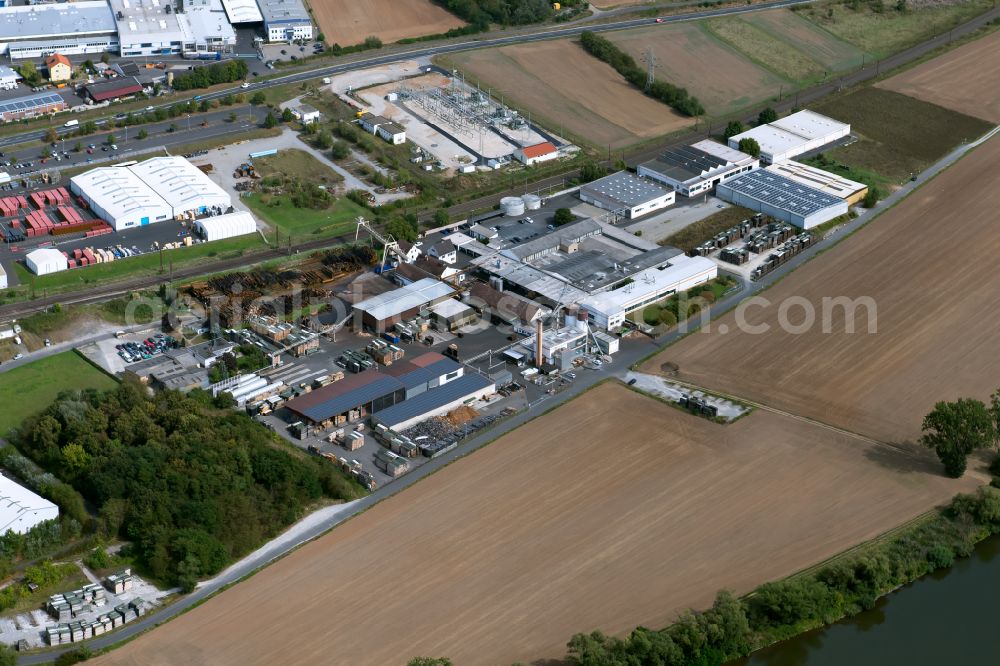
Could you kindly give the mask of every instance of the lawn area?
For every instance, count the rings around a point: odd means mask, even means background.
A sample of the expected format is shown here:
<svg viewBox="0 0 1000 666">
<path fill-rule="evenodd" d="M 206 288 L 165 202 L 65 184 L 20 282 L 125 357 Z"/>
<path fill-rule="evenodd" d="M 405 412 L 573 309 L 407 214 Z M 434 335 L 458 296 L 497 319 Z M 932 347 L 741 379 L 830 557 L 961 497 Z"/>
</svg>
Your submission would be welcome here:
<svg viewBox="0 0 1000 666">
<path fill-rule="evenodd" d="M 788 43 L 814 60 L 820 63 L 828 70 L 836 72 L 856 68 L 862 64 L 862 50 L 836 37 L 829 32 L 788 9 L 769 10 L 745 15 L 742 19 L 767 33 L 772 37 Z"/>
<path fill-rule="evenodd" d="M 856 9 L 849 8 L 852 3 L 829 2 L 810 5 L 797 10 L 800 15 L 810 20 L 839 38 L 878 58 L 900 51 L 948 30 L 993 7 L 993 0 L 945 0 L 933 3 L 907 3 L 905 11 L 897 11 L 895 2 L 874 0 L 870 2 L 855 3 Z"/>
<path fill-rule="evenodd" d="M 36 294 L 53 293 L 75 289 L 94 284 L 110 282 L 143 275 L 158 274 L 160 270 L 160 253 L 150 252 L 137 257 L 40 276 L 33 276 L 22 263 L 15 264 L 15 270 L 22 285 L 29 291 L 33 279 Z M 164 270 L 185 266 L 203 259 L 221 259 L 241 256 L 266 247 L 258 233 L 234 238 L 170 250 L 162 252 Z"/>
<path fill-rule="evenodd" d="M 698 246 L 718 233 L 733 226 L 754 215 L 754 211 L 740 206 L 730 206 L 686 227 L 680 231 L 663 240 L 658 244 L 673 246 L 686 252 Z"/>
<path fill-rule="evenodd" d="M 791 82 L 798 83 L 821 79 L 825 72 L 824 66 L 802 51 L 786 41 L 778 38 L 750 23 L 738 18 L 727 18 L 707 22 L 706 26 L 712 35 L 746 55 L 749 59 Z"/>
<path fill-rule="evenodd" d="M 370 216 L 370 212 L 346 198 L 337 199 L 330 208 L 323 210 L 295 207 L 287 196 L 256 193 L 242 200 L 257 215 L 298 240 L 307 235 L 323 235 L 334 236 L 345 233 L 355 228 L 355 218 L 359 216 Z"/>
<path fill-rule="evenodd" d="M 288 149 L 271 156 L 255 158 L 254 165 L 259 174 L 264 178 L 273 177 L 283 177 L 295 180 L 307 181 L 328 186 L 334 185 L 343 181 L 343 177 L 327 166 L 323 164 L 312 155 L 302 150 Z"/>
<path fill-rule="evenodd" d="M 55 399 L 60 392 L 68 388 L 79 389 L 92 388 L 106 390 L 116 386 L 116 380 L 95 367 L 73 351 L 67 351 L 0 373 L 0 394 L 6 397 L 4 409 L 0 411 L 0 435 L 6 434 L 12 427 L 19 425 L 24 418 L 45 408 Z"/>
<path fill-rule="evenodd" d="M 210 150 L 232 144 L 234 139 L 232 136 L 219 136 L 215 137 L 171 147 L 170 152 L 175 155 L 180 155 L 192 153 L 202 150 Z M 263 138 L 270 138 L 280 135 L 282 131 L 281 127 L 269 128 L 260 127 L 239 134 L 239 141 L 248 141 Z"/>
<path fill-rule="evenodd" d="M 813 110 L 851 124 L 853 131 L 860 139 L 849 145 L 826 152 L 825 157 L 861 173 L 877 174 L 894 183 L 903 183 L 913 174 L 922 170 L 961 143 L 978 138 L 993 126 L 988 122 L 894 92 L 872 87 L 865 87 L 821 101 Z"/>
</svg>

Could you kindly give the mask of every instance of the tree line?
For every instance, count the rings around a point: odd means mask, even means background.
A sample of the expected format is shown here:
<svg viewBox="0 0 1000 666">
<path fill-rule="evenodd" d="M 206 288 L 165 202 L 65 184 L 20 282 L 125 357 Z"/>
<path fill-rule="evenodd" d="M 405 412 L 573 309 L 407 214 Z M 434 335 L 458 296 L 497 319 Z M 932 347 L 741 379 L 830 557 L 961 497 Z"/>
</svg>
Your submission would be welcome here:
<svg viewBox="0 0 1000 666">
<path fill-rule="evenodd" d="M 213 85 L 243 80 L 247 77 L 249 70 L 247 63 L 242 59 L 238 58 L 222 62 L 217 62 L 207 66 L 199 66 L 187 73 L 175 76 L 171 85 L 174 90 L 179 91 L 209 87 Z"/>
<path fill-rule="evenodd" d="M 694 117 L 705 113 L 705 109 L 697 98 L 689 95 L 687 89 L 656 79 L 647 87 L 647 72 L 639 67 L 633 58 L 609 40 L 589 31 L 581 33 L 581 45 L 591 55 L 610 65 L 632 85 L 641 90 L 648 96 L 664 103 L 683 115 Z"/>
<path fill-rule="evenodd" d="M 219 406 L 209 393 L 199 390 L 186 394 L 167 390 L 148 397 L 143 386 L 127 382 L 110 391 L 71 391 L 62 393 L 50 407 L 24 421 L 15 436 L 15 444 L 46 470 L 79 491 L 96 510 L 96 528 L 106 535 L 130 540 L 129 554 L 152 578 L 190 590 L 199 578 L 215 574 L 232 561 L 254 549 L 300 517 L 307 506 L 323 497 L 349 500 L 360 493 L 359 487 L 324 460 L 305 456 L 245 415 Z"/>
</svg>

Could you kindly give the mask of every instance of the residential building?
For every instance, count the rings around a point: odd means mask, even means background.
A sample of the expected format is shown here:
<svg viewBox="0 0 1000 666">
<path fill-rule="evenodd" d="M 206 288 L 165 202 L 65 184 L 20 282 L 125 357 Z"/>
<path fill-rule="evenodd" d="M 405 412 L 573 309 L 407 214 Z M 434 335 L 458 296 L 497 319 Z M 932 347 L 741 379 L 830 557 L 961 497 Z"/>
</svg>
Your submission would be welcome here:
<svg viewBox="0 0 1000 666">
<path fill-rule="evenodd" d="M 69 59 L 65 56 L 59 53 L 54 53 L 45 58 L 45 63 L 48 75 L 48 79 L 52 82 L 61 82 L 70 80 L 72 77 L 72 65 Z"/>
</svg>

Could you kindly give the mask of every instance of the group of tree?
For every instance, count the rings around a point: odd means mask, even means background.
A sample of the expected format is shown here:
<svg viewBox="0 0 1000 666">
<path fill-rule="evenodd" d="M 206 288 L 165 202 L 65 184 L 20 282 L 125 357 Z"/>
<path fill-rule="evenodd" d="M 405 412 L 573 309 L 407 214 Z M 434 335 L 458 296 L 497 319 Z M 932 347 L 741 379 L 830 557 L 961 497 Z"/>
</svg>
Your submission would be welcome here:
<svg viewBox="0 0 1000 666">
<path fill-rule="evenodd" d="M 522 25 L 539 22 L 550 18 L 554 12 L 552 4 L 546 0 L 435 0 L 441 5 L 475 27 L 477 32 L 486 30 L 490 23 L 502 25 Z M 579 4 L 582 0 L 571 0 L 561 3 L 568 7 Z"/>
<path fill-rule="evenodd" d="M 711 608 L 701 612 L 685 611 L 674 624 L 659 630 L 638 627 L 625 638 L 610 637 L 598 632 L 576 634 L 568 643 L 568 662 L 580 666 L 717 666 L 748 655 L 752 651 L 799 633 L 872 608 L 880 596 L 972 553 L 975 544 L 986 536 L 1000 532 L 1000 490 L 982 487 L 975 495 L 960 495 L 930 520 L 920 522 L 887 539 L 880 540 L 807 573 L 780 581 L 763 584 L 746 597 L 738 598 L 726 591 L 719 592 Z M 448 666 L 449 660 L 423 657 L 409 661 L 409 666 Z"/>
<path fill-rule="evenodd" d="M 247 63 L 242 59 L 235 59 L 222 62 L 217 62 L 207 66 L 199 66 L 189 72 L 175 76 L 173 80 L 172 87 L 177 91 L 184 91 L 193 89 L 206 88 L 214 85 L 242 80 L 247 77 L 249 70 Z"/>
<path fill-rule="evenodd" d="M 610 65 L 632 85 L 644 91 L 646 95 L 666 104 L 681 114 L 694 117 L 704 114 L 704 108 L 697 98 L 689 95 L 687 89 L 656 79 L 647 87 L 647 72 L 637 64 L 632 57 L 609 40 L 589 31 L 581 33 L 581 44 L 588 53 Z"/>
<path fill-rule="evenodd" d="M 962 398 L 952 402 L 936 402 L 934 409 L 923 419 L 921 443 L 934 450 L 943 465 L 946 475 L 956 478 L 962 476 L 966 469 L 968 456 L 978 450 L 990 447 L 1000 448 L 1000 390 L 993 393 L 989 406 L 977 399 Z M 1000 453 L 992 466 L 996 472 L 1000 466 Z"/>
<path fill-rule="evenodd" d="M 417 218 L 415 214 L 410 213 L 399 217 L 396 217 L 388 221 L 385 226 L 385 231 L 390 234 L 397 240 L 405 240 L 409 242 L 415 241 L 418 235 L 419 230 L 419 226 Z"/>
<path fill-rule="evenodd" d="M 303 456 L 243 413 L 217 407 L 210 393 L 198 390 L 186 394 L 166 390 L 149 397 L 142 386 L 127 382 L 105 393 L 92 390 L 63 392 L 51 406 L 26 420 L 15 434 L 16 445 L 37 463 L 80 492 L 96 510 L 98 528 L 107 535 L 130 540 L 130 553 L 155 579 L 190 590 L 200 577 L 211 575 L 276 534 L 299 517 L 307 506 L 324 496 L 348 500 L 356 495 L 359 487 L 323 459 Z"/>
<path fill-rule="evenodd" d="M 209 380 L 213 383 L 221 381 L 227 377 L 233 377 L 241 373 L 247 373 L 256 371 L 269 366 L 269 361 L 266 354 L 258 347 L 252 344 L 242 344 L 234 352 L 226 353 L 209 369 Z"/>
</svg>

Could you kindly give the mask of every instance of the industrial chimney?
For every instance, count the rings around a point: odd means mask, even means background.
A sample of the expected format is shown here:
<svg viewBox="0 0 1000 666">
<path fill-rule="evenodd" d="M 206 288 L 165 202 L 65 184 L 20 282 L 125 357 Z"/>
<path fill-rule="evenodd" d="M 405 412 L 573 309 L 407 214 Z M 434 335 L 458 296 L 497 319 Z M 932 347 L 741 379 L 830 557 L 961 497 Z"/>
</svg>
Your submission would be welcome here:
<svg viewBox="0 0 1000 666">
<path fill-rule="evenodd" d="M 535 362 L 536 367 L 542 368 L 543 363 L 543 339 L 544 329 L 542 320 L 540 319 L 536 321 L 536 339 Z"/>
</svg>

